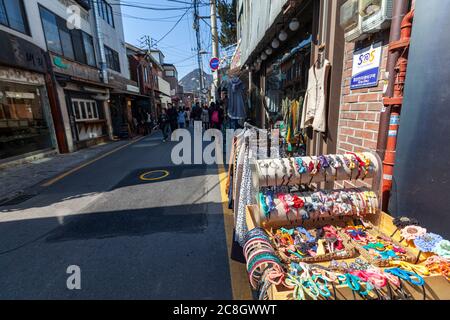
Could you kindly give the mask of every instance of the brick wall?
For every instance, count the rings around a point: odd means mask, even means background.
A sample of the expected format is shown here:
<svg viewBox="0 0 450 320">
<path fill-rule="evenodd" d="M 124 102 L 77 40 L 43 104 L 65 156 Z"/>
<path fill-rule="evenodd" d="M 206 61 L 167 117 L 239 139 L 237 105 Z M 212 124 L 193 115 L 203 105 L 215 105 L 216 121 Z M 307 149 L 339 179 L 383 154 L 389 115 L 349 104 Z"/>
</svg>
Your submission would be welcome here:
<svg viewBox="0 0 450 320">
<path fill-rule="evenodd" d="M 361 47 L 367 46 L 374 42 L 382 40 L 384 45 L 383 50 L 380 77 L 380 81 L 378 87 L 350 90 L 350 86 L 353 62 L 353 54 L 355 50 L 355 43 L 346 43 L 345 49 L 343 78 L 341 99 L 339 116 L 337 153 L 355 152 L 376 151 L 380 117 L 380 112 L 382 108 L 383 88 L 386 80 L 385 75 L 388 51 L 387 46 L 389 34 L 386 31 L 377 35 L 378 40 L 366 41 Z M 358 182 L 357 184 L 346 182 L 345 185 L 338 185 L 338 187 L 351 187 L 368 185 L 369 181 L 362 183 Z"/>
</svg>

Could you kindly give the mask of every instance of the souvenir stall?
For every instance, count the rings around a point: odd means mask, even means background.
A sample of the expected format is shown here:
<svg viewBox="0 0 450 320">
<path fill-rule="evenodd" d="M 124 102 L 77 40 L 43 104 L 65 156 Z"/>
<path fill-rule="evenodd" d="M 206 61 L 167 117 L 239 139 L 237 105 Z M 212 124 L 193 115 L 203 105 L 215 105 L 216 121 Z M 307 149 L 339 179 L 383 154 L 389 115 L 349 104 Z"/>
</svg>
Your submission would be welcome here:
<svg viewBox="0 0 450 320">
<path fill-rule="evenodd" d="M 449 265 L 450 243 L 439 236 L 420 227 L 418 221 L 405 218 L 393 219 L 380 210 L 380 189 L 382 165 L 376 153 L 350 153 L 339 155 L 325 155 L 314 157 L 270 158 L 258 160 L 249 159 L 245 165 L 252 173 L 245 177 L 245 217 L 245 235 L 241 238 L 250 284 L 260 299 L 289 300 L 383 300 L 406 299 L 429 300 L 450 299 L 450 270 Z M 364 180 L 371 182 L 371 188 L 362 188 L 335 190 L 325 190 L 318 188 L 323 181 L 346 181 Z"/>
</svg>

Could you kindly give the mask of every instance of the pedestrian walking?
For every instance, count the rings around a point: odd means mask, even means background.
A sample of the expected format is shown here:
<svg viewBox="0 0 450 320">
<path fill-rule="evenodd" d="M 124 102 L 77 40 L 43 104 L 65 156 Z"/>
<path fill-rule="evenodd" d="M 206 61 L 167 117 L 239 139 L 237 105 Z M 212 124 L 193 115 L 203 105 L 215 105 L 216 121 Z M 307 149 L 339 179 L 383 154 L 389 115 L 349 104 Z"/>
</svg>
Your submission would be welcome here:
<svg viewBox="0 0 450 320">
<path fill-rule="evenodd" d="M 186 116 L 186 128 L 189 128 L 190 125 L 191 115 L 190 109 L 187 107 L 185 108 Z"/>
<path fill-rule="evenodd" d="M 207 105 L 204 105 L 201 115 L 202 125 L 203 123 L 203 129 L 205 130 L 209 129 L 210 120 L 210 116 L 209 111 Z"/>
<path fill-rule="evenodd" d="M 199 103 L 197 102 L 194 106 L 192 110 L 192 117 L 194 122 L 197 121 L 201 121 L 202 108 L 201 108 Z"/>
<path fill-rule="evenodd" d="M 169 118 L 170 127 L 172 132 L 174 132 L 178 127 L 178 113 L 175 107 L 171 106 L 168 110 L 167 114 Z"/>
<path fill-rule="evenodd" d="M 181 128 L 185 128 L 186 120 L 186 111 L 181 108 L 180 107 L 178 114 L 178 128 L 183 129 Z"/>
<path fill-rule="evenodd" d="M 163 142 L 166 142 L 169 136 L 170 132 L 170 120 L 166 109 L 162 109 L 162 112 L 159 118 L 159 122 L 160 128 L 162 132 L 163 136 Z"/>
<path fill-rule="evenodd" d="M 223 109 L 220 108 L 219 104 L 212 102 L 209 109 L 210 111 L 210 127 L 216 129 L 221 130 L 224 116 Z"/>
<path fill-rule="evenodd" d="M 152 116 L 150 112 L 145 112 L 146 120 L 145 122 L 146 134 L 149 135 L 152 133 L 153 125 L 153 120 Z"/>
</svg>

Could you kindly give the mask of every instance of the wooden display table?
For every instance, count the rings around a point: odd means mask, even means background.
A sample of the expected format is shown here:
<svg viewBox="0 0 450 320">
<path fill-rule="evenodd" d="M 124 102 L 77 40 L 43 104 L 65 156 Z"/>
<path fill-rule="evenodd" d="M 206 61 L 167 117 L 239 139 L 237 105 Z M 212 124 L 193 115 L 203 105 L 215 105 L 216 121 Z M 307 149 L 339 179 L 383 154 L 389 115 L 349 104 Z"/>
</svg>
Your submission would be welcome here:
<svg viewBox="0 0 450 320">
<path fill-rule="evenodd" d="M 411 286 L 410 284 L 403 281 L 405 291 L 409 293 L 415 300 L 423 300 L 425 295 L 425 300 L 450 300 L 450 283 L 441 275 L 432 275 L 424 277 L 425 283 L 424 287 Z M 393 234 L 396 228 L 393 224 L 393 218 L 385 213 L 373 217 L 369 221 L 385 233 L 389 235 Z M 283 286 L 271 286 L 268 292 L 269 300 L 294 300 L 293 291 Z M 347 286 L 336 286 L 336 296 L 338 300 L 363 300 Z M 251 230 L 257 227 L 256 218 L 259 213 L 257 206 L 248 206 L 246 212 L 246 221 L 248 229 Z M 399 232 L 391 238 L 400 242 Z M 417 255 L 420 253 L 414 248 L 409 248 Z M 329 262 L 315 264 L 327 266 Z M 323 220 L 321 224 L 326 224 L 330 221 Z M 281 226 L 274 225 L 266 226 L 276 228 Z M 355 259 L 347 259 L 346 262 L 350 263 Z M 308 228 L 307 224 L 303 225 Z M 314 223 L 317 227 L 317 222 Z M 289 227 L 285 225 L 283 227 Z"/>
</svg>

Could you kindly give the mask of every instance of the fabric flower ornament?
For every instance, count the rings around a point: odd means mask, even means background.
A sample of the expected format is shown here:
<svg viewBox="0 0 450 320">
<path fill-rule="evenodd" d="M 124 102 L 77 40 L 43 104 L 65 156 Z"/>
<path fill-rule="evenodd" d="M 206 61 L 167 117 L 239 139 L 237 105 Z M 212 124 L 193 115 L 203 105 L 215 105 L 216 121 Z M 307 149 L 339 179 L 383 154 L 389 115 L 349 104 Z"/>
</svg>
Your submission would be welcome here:
<svg viewBox="0 0 450 320">
<path fill-rule="evenodd" d="M 415 246 L 421 251 L 424 252 L 433 252 L 433 251 L 437 244 L 443 240 L 443 238 L 439 235 L 432 233 L 427 233 L 423 235 L 415 238 L 414 241 Z"/>
<path fill-rule="evenodd" d="M 420 236 L 422 236 L 427 233 L 425 232 L 428 231 L 424 228 L 418 226 L 412 225 L 408 226 L 407 226 L 401 230 L 401 236 L 405 239 L 409 241 L 409 240 L 413 240 Z"/>
<path fill-rule="evenodd" d="M 393 224 L 398 228 L 400 228 L 400 229 L 410 225 L 418 225 L 418 221 L 416 219 L 405 217 L 398 217 L 393 220 Z"/>
<path fill-rule="evenodd" d="M 448 259 L 450 259 L 450 241 L 446 240 L 442 240 L 435 246 L 433 252 L 442 257 Z"/>
</svg>

